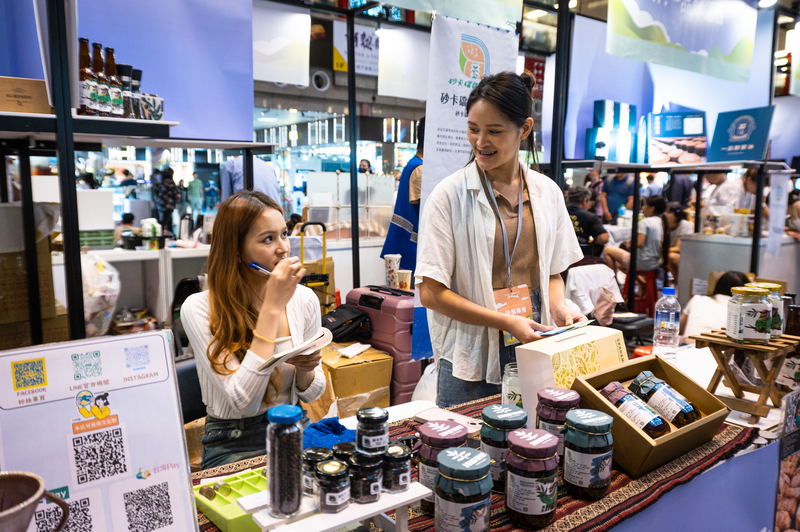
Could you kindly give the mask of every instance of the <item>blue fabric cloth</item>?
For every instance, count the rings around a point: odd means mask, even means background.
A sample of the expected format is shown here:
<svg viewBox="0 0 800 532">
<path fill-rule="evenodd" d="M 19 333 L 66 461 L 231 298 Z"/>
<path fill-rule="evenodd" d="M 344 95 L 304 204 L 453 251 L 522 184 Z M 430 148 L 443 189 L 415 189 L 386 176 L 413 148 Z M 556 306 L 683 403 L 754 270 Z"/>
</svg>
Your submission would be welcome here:
<svg viewBox="0 0 800 532">
<path fill-rule="evenodd" d="M 253 170 L 254 190 L 259 191 L 264 193 L 274 200 L 280 206 L 281 202 L 276 172 L 270 164 L 263 160 L 253 156 Z M 238 156 L 230 160 L 226 161 L 221 170 L 220 177 L 221 189 L 220 203 L 234 193 L 244 189 L 243 172 L 243 156 Z"/>
<path fill-rule="evenodd" d="M 411 270 L 413 276 L 416 267 L 417 245 L 417 237 L 419 221 L 419 204 L 411 204 L 409 188 L 410 178 L 414 170 L 424 162 L 416 155 L 408 163 L 403 170 L 400 181 L 392 219 L 381 254 L 381 259 L 387 254 L 398 254 L 402 256 L 400 263 L 401 269 Z"/>
<path fill-rule="evenodd" d="M 348 429 L 341 424 L 338 417 L 334 418 L 327 418 L 315 423 L 310 424 L 304 431 L 303 438 L 303 448 L 317 447 L 331 448 L 338 443 L 355 441 L 356 437 L 355 431 Z"/>
</svg>

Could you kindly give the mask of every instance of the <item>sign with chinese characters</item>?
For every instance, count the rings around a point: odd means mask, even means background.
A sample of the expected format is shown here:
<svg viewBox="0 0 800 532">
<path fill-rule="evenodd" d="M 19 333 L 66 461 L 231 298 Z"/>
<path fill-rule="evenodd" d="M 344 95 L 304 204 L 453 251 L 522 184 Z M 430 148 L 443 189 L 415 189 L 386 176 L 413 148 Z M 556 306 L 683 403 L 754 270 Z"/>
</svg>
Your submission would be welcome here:
<svg viewBox="0 0 800 532">
<path fill-rule="evenodd" d="M 742 160 L 763 160 L 766 154 L 770 127 L 774 110 L 774 105 L 765 107 L 719 113 L 713 138 L 708 155 L 708 162 L 720 162 Z"/>
<path fill-rule="evenodd" d="M 723 79 L 739 82 L 748 82 L 755 37 L 757 15 L 756 0 L 609 0 L 606 51 L 611 54 L 696 72 Z"/>
<path fill-rule="evenodd" d="M 349 42 L 353 43 L 355 51 L 356 73 L 362 75 L 378 76 L 379 70 L 379 37 L 376 33 L 376 28 L 370 26 L 356 25 L 353 38 L 348 40 L 346 22 L 334 21 L 333 26 L 333 69 L 339 71 L 347 71 L 348 67 L 347 63 Z"/>
<path fill-rule="evenodd" d="M 430 34 L 424 32 L 402 28 L 382 27 L 381 32 L 381 39 L 383 46 L 380 47 L 379 56 L 378 94 L 383 96 L 398 97 L 420 100 L 425 100 L 427 93 L 427 80 L 430 51 Z"/>
<path fill-rule="evenodd" d="M 173 361 L 171 335 L 166 332 L 152 332 L 39 346 L 0 353 L 0 469 L 32 472 L 44 478 L 45 488 L 64 498 L 71 508 L 67 530 L 98 531 L 135 530 L 185 531 L 197 529 L 197 523 Z M 28 531 L 51 530 L 62 512 L 54 504 L 40 502 Z"/>
<path fill-rule="evenodd" d="M 435 12 L 437 16 L 444 16 L 506 29 L 514 29 L 517 23 L 521 21 L 522 9 L 522 0 L 394 0 L 391 4 L 396 7 L 412 10 L 428 12 Z"/>
<path fill-rule="evenodd" d="M 253 2 L 253 78 L 257 80 L 308 86 L 309 82 L 311 16 L 308 9 L 267 2 Z"/>
<path fill-rule="evenodd" d="M 526 57 L 524 63 L 524 67 L 534 75 L 536 83 L 532 91 L 532 97 L 535 99 L 543 99 L 543 94 L 544 84 L 545 60 L 534 58 Z"/>
</svg>

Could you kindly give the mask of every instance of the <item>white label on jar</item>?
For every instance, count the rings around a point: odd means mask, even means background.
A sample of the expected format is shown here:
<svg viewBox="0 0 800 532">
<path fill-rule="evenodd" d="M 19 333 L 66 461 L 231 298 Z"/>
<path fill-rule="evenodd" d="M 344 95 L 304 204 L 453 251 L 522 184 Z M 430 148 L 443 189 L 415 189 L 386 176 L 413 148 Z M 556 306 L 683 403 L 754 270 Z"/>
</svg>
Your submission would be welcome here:
<svg viewBox="0 0 800 532">
<path fill-rule="evenodd" d="M 435 525 L 434 529 L 438 532 L 455 532 L 484 531 L 489 529 L 491 496 L 477 503 L 456 503 L 447 501 L 436 494 L 435 507 Z"/>
<path fill-rule="evenodd" d="M 382 489 L 382 482 L 383 481 L 379 480 L 370 484 L 370 494 L 374 495 L 376 494 L 380 494 Z"/>
<path fill-rule="evenodd" d="M 350 486 L 347 486 L 347 488 L 341 492 L 331 493 L 325 493 L 325 504 L 333 506 L 338 506 L 347 502 L 350 498 Z"/>
<path fill-rule="evenodd" d="M 798 383 L 796 379 L 800 377 L 800 357 L 793 357 L 789 358 L 786 358 L 779 374 L 776 379 L 776 383 L 785 385 L 794 390 L 798 389 Z"/>
<path fill-rule="evenodd" d="M 655 391 L 647 402 L 652 408 L 665 417 L 668 421 L 673 421 L 678 414 L 683 411 L 688 413 L 691 409 L 690 405 L 683 396 L 665 383 L 659 383 L 654 386 Z"/>
<path fill-rule="evenodd" d="M 402 485 L 408 485 L 410 482 L 410 472 L 404 472 L 406 473 L 401 473 L 399 476 L 399 484 Z"/>
<path fill-rule="evenodd" d="M 621 413 L 627 417 L 637 428 L 641 429 L 647 425 L 652 421 L 658 418 L 659 414 L 653 408 L 637 397 L 633 395 L 627 395 L 622 398 L 622 402 L 618 407 Z"/>
<path fill-rule="evenodd" d="M 437 467 L 428 466 L 420 461 L 419 464 L 419 482 L 424 486 L 434 491 L 435 489 L 435 482 L 438 471 Z M 429 494 L 424 499 L 430 502 L 434 502 L 434 498 L 433 493 Z"/>
<path fill-rule="evenodd" d="M 481 450 L 488 454 L 493 461 L 490 467 L 491 476 L 494 481 L 503 481 L 505 474 L 505 464 L 503 456 L 506 450 L 505 448 L 495 447 L 482 442 L 481 443 Z"/>
<path fill-rule="evenodd" d="M 313 484 L 314 477 L 311 475 L 307 474 L 303 474 L 302 478 L 303 486 L 304 488 L 309 489 L 313 489 Z"/>
<path fill-rule="evenodd" d="M 519 385 L 518 379 L 514 379 L 509 383 L 504 379 L 502 383 L 502 404 L 507 405 L 517 405 L 518 402 L 522 400 L 521 389 Z"/>
<path fill-rule="evenodd" d="M 560 431 L 564 424 L 560 425 L 554 424 L 539 420 L 539 424 L 538 428 L 558 437 L 559 441 L 557 449 L 558 456 L 563 456 L 564 448 L 564 435 Z"/>
<path fill-rule="evenodd" d="M 747 340 L 769 340 L 772 321 L 771 310 L 771 306 L 763 304 L 739 304 L 728 302 L 727 322 L 726 331 L 727 336 L 740 341 Z"/>
<path fill-rule="evenodd" d="M 606 486 L 610 481 L 612 462 L 612 451 L 605 453 L 596 454 L 582 453 L 566 447 L 564 461 L 564 480 L 573 485 L 591 488 L 597 488 Z"/>
<path fill-rule="evenodd" d="M 549 513 L 555 509 L 557 498 L 557 481 L 555 476 L 540 478 L 528 478 L 509 471 L 507 480 L 506 505 L 514 511 L 528 515 L 540 515 Z"/>
<path fill-rule="evenodd" d="M 388 446 L 389 441 L 389 437 L 388 433 L 386 433 L 376 436 L 370 436 L 362 435 L 362 448 L 367 449 L 378 449 L 383 448 Z"/>
</svg>

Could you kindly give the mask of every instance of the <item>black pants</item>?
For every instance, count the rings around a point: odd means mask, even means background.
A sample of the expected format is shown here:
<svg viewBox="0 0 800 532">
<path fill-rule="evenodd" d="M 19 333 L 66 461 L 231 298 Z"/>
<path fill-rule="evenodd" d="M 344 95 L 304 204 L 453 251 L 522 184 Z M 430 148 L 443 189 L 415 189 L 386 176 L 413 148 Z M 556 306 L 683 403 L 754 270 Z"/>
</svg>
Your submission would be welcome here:
<svg viewBox="0 0 800 532">
<path fill-rule="evenodd" d="M 175 234 L 174 229 L 172 217 L 173 213 L 173 209 L 163 209 L 163 219 L 162 221 L 163 231 L 172 233 L 173 235 Z"/>
</svg>

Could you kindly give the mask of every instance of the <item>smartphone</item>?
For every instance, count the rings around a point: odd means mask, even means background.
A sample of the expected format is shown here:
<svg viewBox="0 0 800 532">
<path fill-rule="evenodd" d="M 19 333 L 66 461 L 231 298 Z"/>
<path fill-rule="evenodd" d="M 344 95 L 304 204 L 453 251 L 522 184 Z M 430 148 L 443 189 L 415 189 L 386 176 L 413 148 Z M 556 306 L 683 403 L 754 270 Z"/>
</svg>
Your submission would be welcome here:
<svg viewBox="0 0 800 532">
<path fill-rule="evenodd" d="M 252 262 L 248 265 L 255 270 L 263 274 L 268 276 L 271 275 L 271 272 L 259 264 L 255 262 Z"/>
</svg>

